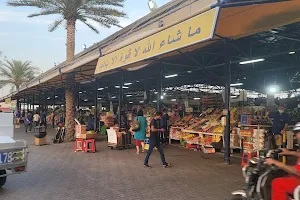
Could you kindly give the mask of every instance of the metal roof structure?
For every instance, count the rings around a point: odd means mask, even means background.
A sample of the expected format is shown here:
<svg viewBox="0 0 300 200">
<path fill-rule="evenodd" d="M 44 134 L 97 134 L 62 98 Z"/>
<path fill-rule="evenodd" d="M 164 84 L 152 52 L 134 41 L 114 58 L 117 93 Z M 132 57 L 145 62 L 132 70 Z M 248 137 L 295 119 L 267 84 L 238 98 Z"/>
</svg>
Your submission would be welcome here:
<svg viewBox="0 0 300 200">
<path fill-rule="evenodd" d="M 294 5 L 300 4 L 298 0 L 293 0 L 288 3 L 284 2 L 274 3 L 273 9 L 265 10 L 270 4 L 259 4 L 266 1 L 232 1 L 221 1 L 225 7 L 221 9 L 220 22 L 213 41 L 184 50 L 178 50 L 169 56 L 154 58 L 145 68 L 135 71 L 129 71 L 123 68 L 116 71 L 122 73 L 125 81 L 134 82 L 125 92 L 139 91 L 145 88 L 153 90 L 156 86 L 156 80 L 161 68 L 163 75 L 178 74 L 178 78 L 164 79 L 164 87 L 179 86 L 186 84 L 206 83 L 212 85 L 224 85 L 224 79 L 224 50 L 223 43 L 226 39 L 230 44 L 227 50 L 231 52 L 231 57 L 233 82 L 243 81 L 245 88 L 257 91 L 263 92 L 268 84 L 274 83 L 279 84 L 282 90 L 290 90 L 300 87 L 299 78 L 299 54 L 296 52 L 300 50 L 300 27 L 300 23 L 291 23 L 300 19 L 300 8 Z M 97 87 L 105 87 L 101 92 L 107 94 L 112 94 L 117 92 L 116 86 L 120 79 L 120 73 L 108 74 L 97 80 L 94 72 L 99 55 L 99 47 L 107 54 L 148 35 L 154 31 L 144 31 L 146 27 L 157 26 L 169 17 L 185 9 L 191 9 L 194 5 L 206 3 L 211 6 L 202 9 L 209 9 L 215 1 L 207 0 L 201 2 L 194 0 L 174 0 L 98 43 L 76 55 L 72 63 L 62 63 L 39 76 L 18 91 L 2 99 L 9 97 L 15 98 L 33 94 L 37 92 L 44 92 L 58 88 L 64 88 L 65 74 L 72 71 L 76 72 L 77 82 L 85 83 L 81 88 L 94 88 L 97 81 Z M 256 58 L 265 58 L 264 62 L 241 66 L 239 62 Z M 236 24 L 248 17 L 248 13 L 254 13 L 256 21 L 246 21 L 240 24 L 240 29 Z M 268 15 L 268 20 L 263 21 L 259 18 Z M 261 32 L 260 29 L 270 27 L 268 31 Z M 285 26 L 273 27 L 278 24 Z M 295 54 L 289 55 L 292 50 Z M 269 17 L 274 16 L 274 21 Z M 284 13 L 285 18 L 281 19 Z M 270 23 L 266 27 L 266 22 Z M 262 9 L 266 12 L 261 13 Z M 283 10 L 287 11 L 282 14 Z"/>
</svg>

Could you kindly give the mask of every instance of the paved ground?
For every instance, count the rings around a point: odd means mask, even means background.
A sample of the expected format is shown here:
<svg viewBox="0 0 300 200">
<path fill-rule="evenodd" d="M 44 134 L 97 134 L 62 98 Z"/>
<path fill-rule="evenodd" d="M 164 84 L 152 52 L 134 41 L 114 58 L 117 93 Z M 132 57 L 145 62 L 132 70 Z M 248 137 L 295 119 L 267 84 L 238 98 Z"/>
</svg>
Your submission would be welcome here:
<svg viewBox="0 0 300 200">
<path fill-rule="evenodd" d="M 8 177 L 7 184 L 0 191 L 0 200 L 117 200 L 125 200 L 129 199 L 144 200 L 153 199 L 166 200 L 172 199 L 181 200 L 191 199 L 208 200 L 226 200 L 230 199 L 230 191 L 241 188 L 243 181 L 239 164 L 240 160 L 233 160 L 234 164 L 230 166 L 222 165 L 222 157 L 218 155 L 203 155 L 202 153 L 172 146 L 165 147 L 165 151 L 167 161 L 172 163 L 173 167 L 168 169 L 162 168 L 157 151 L 152 155 L 150 163 L 154 168 L 148 169 L 142 168 L 144 154 L 136 155 L 134 149 L 117 151 L 108 149 L 105 141 L 98 142 L 98 152 L 94 154 L 90 153 L 86 154 L 80 152 L 74 153 L 73 148 L 73 143 L 59 144 L 52 144 L 51 139 L 54 132 L 48 134 L 49 145 L 40 147 L 33 146 L 33 138 L 32 134 L 25 134 L 22 128 L 15 131 L 15 139 L 26 139 L 30 145 L 30 154 L 28 172 L 23 174 Z"/>
</svg>

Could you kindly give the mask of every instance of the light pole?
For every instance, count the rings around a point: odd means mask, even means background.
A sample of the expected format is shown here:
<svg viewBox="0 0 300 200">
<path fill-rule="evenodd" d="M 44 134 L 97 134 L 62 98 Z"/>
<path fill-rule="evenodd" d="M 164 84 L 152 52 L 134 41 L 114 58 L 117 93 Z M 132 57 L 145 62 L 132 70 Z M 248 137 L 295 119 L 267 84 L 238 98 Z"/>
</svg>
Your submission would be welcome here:
<svg viewBox="0 0 300 200">
<path fill-rule="evenodd" d="M 151 12 L 158 8 L 157 4 L 156 4 L 155 0 L 148 0 L 148 5 Z"/>
</svg>

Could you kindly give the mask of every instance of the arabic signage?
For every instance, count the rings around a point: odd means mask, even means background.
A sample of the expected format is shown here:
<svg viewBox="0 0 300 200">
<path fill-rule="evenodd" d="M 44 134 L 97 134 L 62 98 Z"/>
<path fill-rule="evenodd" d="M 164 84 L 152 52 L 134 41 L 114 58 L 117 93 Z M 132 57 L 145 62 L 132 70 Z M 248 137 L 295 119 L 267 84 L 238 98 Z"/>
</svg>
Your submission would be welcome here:
<svg viewBox="0 0 300 200">
<path fill-rule="evenodd" d="M 216 24 L 217 18 L 219 12 L 219 8 L 217 7 L 213 9 L 192 18 L 183 22 L 137 42 L 127 46 L 114 52 L 110 53 L 99 58 L 98 62 L 96 67 L 95 74 L 97 74 L 114 69 L 146 59 L 153 57 L 176 50 L 185 47 L 208 40 L 213 37 Z"/>
</svg>

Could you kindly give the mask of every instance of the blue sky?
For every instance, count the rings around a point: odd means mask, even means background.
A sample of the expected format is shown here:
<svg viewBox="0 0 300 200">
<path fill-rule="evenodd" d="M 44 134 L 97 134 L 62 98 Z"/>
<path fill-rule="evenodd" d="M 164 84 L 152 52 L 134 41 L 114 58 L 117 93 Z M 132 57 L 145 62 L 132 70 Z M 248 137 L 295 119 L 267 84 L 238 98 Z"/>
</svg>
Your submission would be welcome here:
<svg viewBox="0 0 300 200">
<path fill-rule="evenodd" d="M 2 59 L 4 55 L 9 59 L 28 60 L 33 62 L 33 65 L 39 67 L 41 71 L 45 71 L 53 67 L 55 63 L 59 63 L 65 60 L 65 43 L 66 33 L 64 27 L 61 27 L 52 33 L 48 32 L 48 25 L 58 17 L 56 16 L 49 16 L 30 18 L 27 17 L 28 14 L 39 11 L 37 9 L 26 7 L 8 7 L 6 4 L 6 0 L 0 0 L 0 50 L 3 54 Z M 106 29 L 99 26 L 100 34 L 96 34 L 83 24 L 77 24 L 76 41 L 76 54 L 82 50 L 84 44 L 88 46 L 100 41 L 120 29 L 116 28 Z M 128 25 L 145 15 L 149 13 L 147 2 L 147 0 L 126 0 L 124 10 L 128 14 L 128 18 L 122 19 L 120 20 L 123 27 Z M 159 7 L 171 0 L 156 0 Z M 0 96 L 7 94 L 7 89 L 0 91 Z"/>
</svg>

